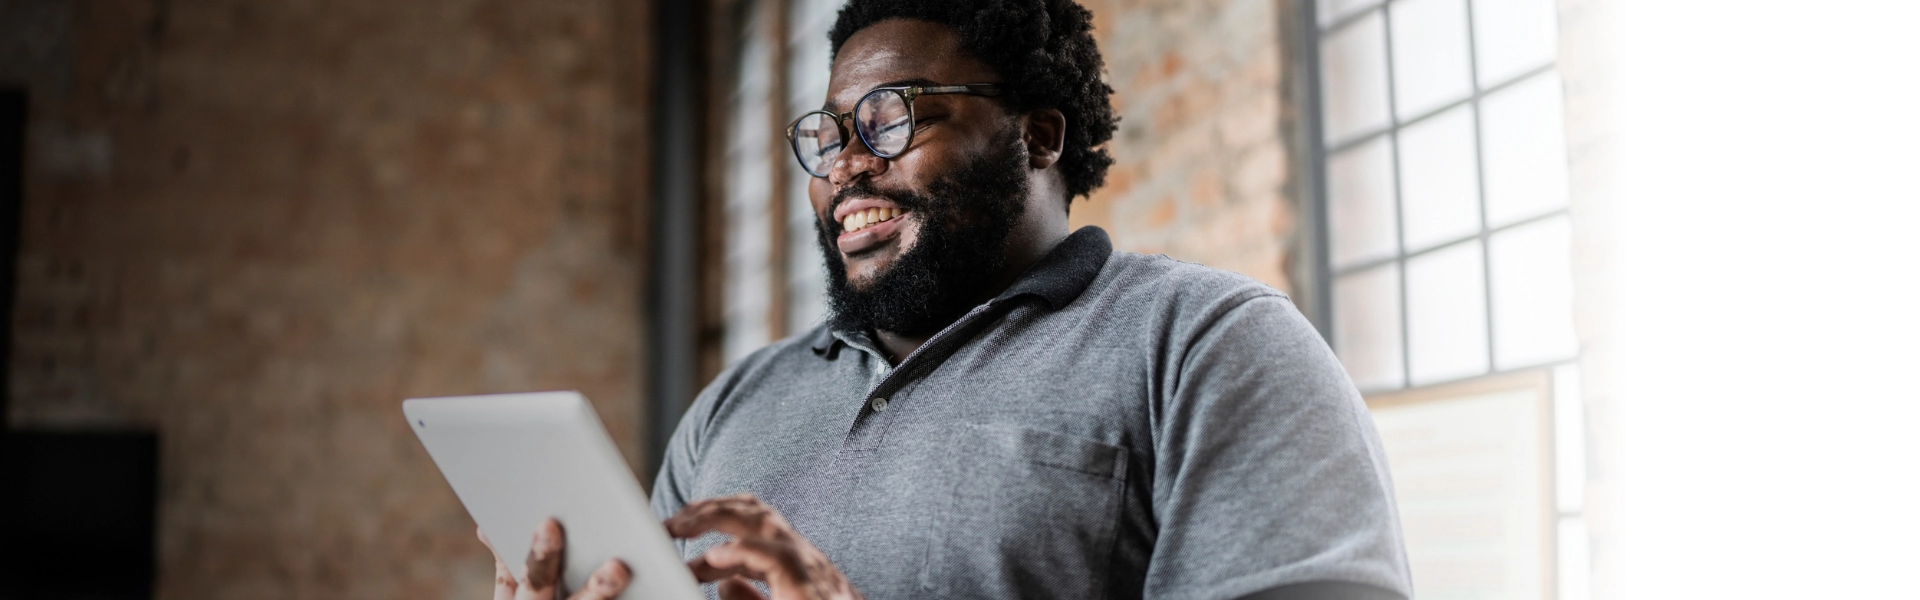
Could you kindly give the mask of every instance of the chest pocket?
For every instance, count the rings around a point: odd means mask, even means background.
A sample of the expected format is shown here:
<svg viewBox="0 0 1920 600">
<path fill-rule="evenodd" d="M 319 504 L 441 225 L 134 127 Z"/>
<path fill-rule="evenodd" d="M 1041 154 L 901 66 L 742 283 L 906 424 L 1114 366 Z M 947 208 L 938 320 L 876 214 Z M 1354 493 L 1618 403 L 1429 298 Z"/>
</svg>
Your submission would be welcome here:
<svg viewBox="0 0 1920 600">
<path fill-rule="evenodd" d="M 955 430 L 943 485 L 949 486 L 944 509 L 932 512 L 931 538 L 922 575 L 922 586 L 944 597 L 1014 598 L 1019 597 L 1091 598 L 1102 597 L 1126 480 L 1127 453 L 1125 449 L 1082 438 L 1020 428 L 972 426 Z"/>
</svg>

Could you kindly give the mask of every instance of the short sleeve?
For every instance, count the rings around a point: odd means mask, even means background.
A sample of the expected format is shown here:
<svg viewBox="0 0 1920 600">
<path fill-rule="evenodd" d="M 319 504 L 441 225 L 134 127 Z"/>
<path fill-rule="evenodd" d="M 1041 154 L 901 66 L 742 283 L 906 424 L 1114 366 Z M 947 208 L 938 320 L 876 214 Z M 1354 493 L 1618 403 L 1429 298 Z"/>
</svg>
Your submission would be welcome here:
<svg viewBox="0 0 1920 600">
<path fill-rule="evenodd" d="M 1410 597 L 1410 580 L 1388 470 L 1377 433 L 1357 391 L 1325 343 L 1287 299 L 1267 293 L 1224 309 L 1189 336 L 1184 351 L 1170 359 L 1160 417 L 1155 425 L 1154 512 L 1159 526 L 1145 585 L 1147 598 L 1238 598 L 1278 587 L 1331 582 L 1362 584 Z"/>
<path fill-rule="evenodd" d="M 714 411 L 718 398 L 726 389 L 722 384 L 733 369 L 729 369 L 729 373 L 724 373 L 702 391 L 681 418 L 666 446 L 660 469 L 653 484 L 651 502 L 652 508 L 658 519 L 664 520 L 671 517 L 692 500 L 700 443 L 705 427 Z"/>
<path fill-rule="evenodd" d="M 687 494 L 691 483 L 688 479 L 693 470 L 692 450 L 688 441 L 688 421 L 683 419 L 668 442 L 662 464 L 653 484 L 651 506 L 657 518 L 664 520 L 674 515 L 689 502 Z"/>
</svg>

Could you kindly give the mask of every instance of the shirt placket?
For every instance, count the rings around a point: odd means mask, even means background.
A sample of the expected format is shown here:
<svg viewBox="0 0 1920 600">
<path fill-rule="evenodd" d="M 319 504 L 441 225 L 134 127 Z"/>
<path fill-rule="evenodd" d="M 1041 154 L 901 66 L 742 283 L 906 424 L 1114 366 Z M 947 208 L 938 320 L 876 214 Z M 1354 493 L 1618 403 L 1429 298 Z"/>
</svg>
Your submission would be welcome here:
<svg viewBox="0 0 1920 600">
<path fill-rule="evenodd" d="M 889 424 L 900 410 L 896 407 L 910 391 L 913 382 L 930 372 L 976 335 L 1000 312 L 1005 302 L 996 301 L 980 305 L 934 336 L 898 365 L 890 368 L 882 353 L 867 344 L 848 342 L 866 353 L 874 361 L 873 380 L 863 401 L 864 405 L 857 415 L 844 444 L 843 451 L 865 454 L 877 449 Z"/>
</svg>

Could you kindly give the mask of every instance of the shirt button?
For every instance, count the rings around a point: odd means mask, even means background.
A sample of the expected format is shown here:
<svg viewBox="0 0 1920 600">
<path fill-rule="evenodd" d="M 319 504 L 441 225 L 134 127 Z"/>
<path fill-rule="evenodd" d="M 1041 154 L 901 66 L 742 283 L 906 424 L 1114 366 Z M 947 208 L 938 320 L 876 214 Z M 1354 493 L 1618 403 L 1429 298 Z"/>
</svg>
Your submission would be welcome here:
<svg viewBox="0 0 1920 600">
<path fill-rule="evenodd" d="M 874 397 L 870 402 L 871 408 L 876 412 L 880 412 L 886 410 L 889 401 L 883 397 Z"/>
</svg>

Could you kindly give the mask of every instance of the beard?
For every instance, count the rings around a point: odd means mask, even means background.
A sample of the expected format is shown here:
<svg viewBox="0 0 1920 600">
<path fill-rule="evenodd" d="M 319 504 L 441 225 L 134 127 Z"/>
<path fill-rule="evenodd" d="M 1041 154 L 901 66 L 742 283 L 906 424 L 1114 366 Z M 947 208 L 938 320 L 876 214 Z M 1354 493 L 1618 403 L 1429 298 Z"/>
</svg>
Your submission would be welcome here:
<svg viewBox="0 0 1920 600">
<path fill-rule="evenodd" d="M 816 219 L 817 238 L 828 273 L 828 298 L 833 328 L 858 332 L 870 328 L 908 336 L 930 335 L 949 325 L 986 298 L 1007 263 L 1006 250 L 1014 225 L 1023 212 L 1029 186 L 1025 171 L 1028 157 L 1016 127 L 1001 131 L 987 153 L 969 158 L 967 163 L 928 185 L 925 193 L 879 191 L 862 180 L 836 194 L 832 207 L 849 197 L 868 196 L 888 199 L 920 221 L 916 244 L 860 288 L 848 280 L 845 263 L 835 243 L 843 225 L 831 219 Z"/>
</svg>

